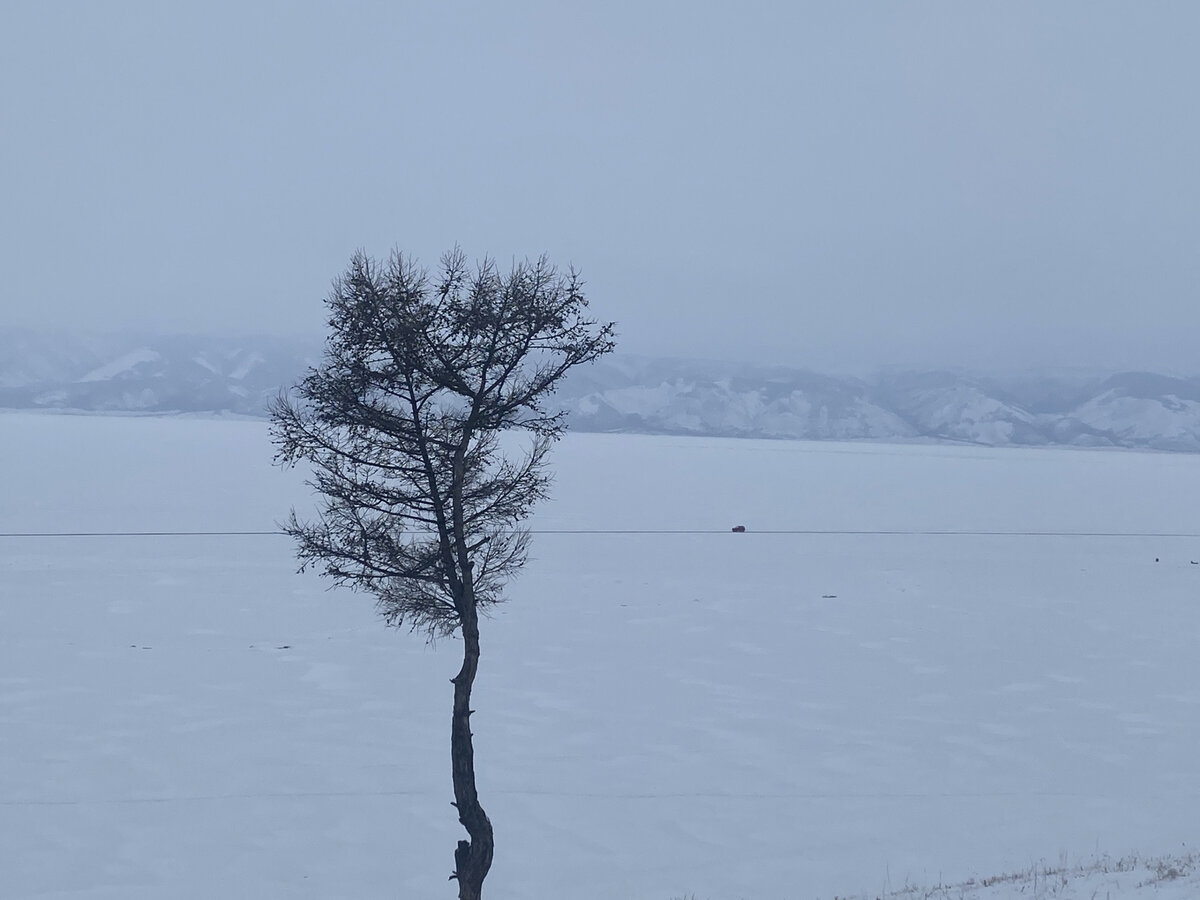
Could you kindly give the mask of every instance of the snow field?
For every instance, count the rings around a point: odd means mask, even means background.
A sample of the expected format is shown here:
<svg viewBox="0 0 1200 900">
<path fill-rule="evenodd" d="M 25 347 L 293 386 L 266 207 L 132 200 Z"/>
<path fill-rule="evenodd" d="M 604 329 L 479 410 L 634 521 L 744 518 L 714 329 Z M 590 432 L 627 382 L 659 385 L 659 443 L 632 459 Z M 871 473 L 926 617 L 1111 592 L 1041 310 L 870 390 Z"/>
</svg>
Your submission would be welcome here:
<svg viewBox="0 0 1200 900">
<path fill-rule="evenodd" d="M 886 893 L 1032 869 L 1037 860 L 1183 852 L 1195 843 L 1200 780 L 1200 669 L 1195 648 L 1200 622 L 1200 538 L 995 534 L 763 534 L 766 530 L 1199 532 L 1200 458 L 1157 454 L 923 446 L 804 444 L 577 434 L 556 450 L 557 483 L 534 528 L 711 531 L 685 534 L 537 534 L 528 568 L 484 627 L 475 721 L 481 797 L 497 828 L 497 860 L 486 886 L 494 900 L 540 897 L 730 900 Z M 458 828 L 449 805 L 448 706 L 458 647 L 382 628 L 367 597 L 329 591 L 316 576 L 297 576 L 288 539 L 273 536 L 0 538 L 0 896 L 8 898 L 445 897 Z M 0 531 L 267 530 L 305 495 L 297 477 L 272 470 L 262 422 L 1 415 Z"/>
</svg>

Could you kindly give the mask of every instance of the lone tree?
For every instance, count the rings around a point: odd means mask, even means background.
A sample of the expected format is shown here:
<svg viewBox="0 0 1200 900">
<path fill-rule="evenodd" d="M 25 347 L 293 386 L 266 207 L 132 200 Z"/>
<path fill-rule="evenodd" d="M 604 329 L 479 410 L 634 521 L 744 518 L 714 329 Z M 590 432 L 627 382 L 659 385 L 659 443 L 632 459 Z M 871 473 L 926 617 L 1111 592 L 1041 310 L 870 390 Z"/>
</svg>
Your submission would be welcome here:
<svg viewBox="0 0 1200 900">
<path fill-rule="evenodd" d="M 321 503 L 313 521 L 300 521 L 293 509 L 285 530 L 297 541 L 301 570 L 314 566 L 337 583 L 373 594 L 387 624 L 427 632 L 430 638 L 462 633 L 463 661 L 454 683 L 450 744 L 455 805 L 470 839 L 459 841 L 454 855 L 460 900 L 477 900 L 493 859 L 493 828 L 477 796 L 469 705 L 480 654 L 479 612 L 500 601 L 504 585 L 526 561 L 529 534 L 520 525 L 547 489 L 546 454 L 565 429 L 564 412 L 546 405 L 565 373 L 614 349 L 613 325 L 588 318 L 582 284 L 575 270 L 563 275 L 543 257 L 502 273 L 491 259 L 472 267 L 458 248 L 443 257 L 435 281 L 412 259 L 396 251 L 383 263 L 358 252 L 328 295 L 329 331 L 323 361 L 270 407 L 276 463 L 288 467 L 307 462 Z M 499 439 L 505 430 L 525 433 L 525 440 Z"/>
</svg>

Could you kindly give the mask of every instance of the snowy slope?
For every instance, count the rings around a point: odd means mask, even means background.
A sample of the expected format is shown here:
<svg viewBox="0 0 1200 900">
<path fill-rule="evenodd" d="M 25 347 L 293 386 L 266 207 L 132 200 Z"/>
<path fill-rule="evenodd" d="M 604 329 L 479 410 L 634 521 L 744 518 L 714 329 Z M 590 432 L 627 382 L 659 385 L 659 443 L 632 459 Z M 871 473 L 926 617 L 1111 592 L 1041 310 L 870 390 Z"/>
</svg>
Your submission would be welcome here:
<svg viewBox="0 0 1200 900">
<path fill-rule="evenodd" d="M 268 338 L 217 338 L 170 336 L 83 337 L 75 335 L 44 335 L 0 332 L 0 407 L 84 410 L 95 412 L 230 412 L 262 416 L 268 402 L 310 364 L 317 350 L 311 345 Z"/>
<path fill-rule="evenodd" d="M 1200 384 L 1193 381 L 1149 375 L 1144 373 L 1130 373 L 1108 379 L 1102 386 L 1102 392 L 1071 411 L 1071 418 L 1120 445 L 1138 444 L 1163 449 L 1193 450 L 1200 445 Z"/>
<path fill-rule="evenodd" d="M 802 371 L 720 366 L 681 362 L 675 372 L 657 361 L 625 372 L 623 383 L 601 364 L 598 372 L 585 373 L 586 383 L 571 382 L 562 390 L 576 429 L 623 430 L 722 436 L 829 439 L 908 437 L 916 433 L 907 423 L 871 401 L 866 384 Z"/>
<path fill-rule="evenodd" d="M 140 371 L 144 371 L 162 360 L 161 354 L 149 348 L 143 347 L 128 352 L 88 372 L 76 380 L 82 383 L 106 381 L 117 378 L 128 378 L 135 377 Z"/>
<path fill-rule="evenodd" d="M 1179 900 L 1196 896 L 1197 799 L 1200 795 L 1200 667 L 1194 641 L 1200 629 L 1200 537 L 1153 536 L 1199 533 L 1200 456 L 572 434 L 556 449 L 554 498 L 537 513 L 532 560 L 485 628 L 475 723 L 482 799 L 497 828 L 497 862 L 486 887 L 492 900 L 538 897 L 740 900 L 850 897 L 1095 897 Z M 7 898 L 326 898 L 446 897 L 455 839 L 445 734 L 457 643 L 426 647 L 419 637 L 382 628 L 368 601 L 297 574 L 288 541 L 275 536 L 0 538 L 0 896 Z M 0 531 L 266 530 L 304 495 L 295 475 L 274 471 L 262 422 L 0 414 Z M 566 529 L 702 531 L 690 534 L 567 534 Z"/>
</svg>

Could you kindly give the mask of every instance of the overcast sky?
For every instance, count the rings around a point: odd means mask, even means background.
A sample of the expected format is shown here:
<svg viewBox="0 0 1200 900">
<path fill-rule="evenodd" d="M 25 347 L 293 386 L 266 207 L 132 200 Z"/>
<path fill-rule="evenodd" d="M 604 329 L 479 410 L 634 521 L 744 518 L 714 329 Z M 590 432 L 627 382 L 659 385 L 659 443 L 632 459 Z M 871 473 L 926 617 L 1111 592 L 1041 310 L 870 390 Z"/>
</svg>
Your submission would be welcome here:
<svg viewBox="0 0 1200 900">
<path fill-rule="evenodd" d="M 3 326 L 320 334 L 327 287 L 357 247 L 380 256 L 396 245 L 432 264 L 456 242 L 471 256 L 521 257 L 541 254 L 583 270 L 596 314 L 618 321 L 624 349 L 634 352 L 761 360 L 832 369 L 899 363 L 1004 367 L 1098 365 L 1200 372 L 1200 2 L 1176 2 L 656 2 L 102 3 L 6 0 L 0 10 L 0 253 Z"/>
</svg>

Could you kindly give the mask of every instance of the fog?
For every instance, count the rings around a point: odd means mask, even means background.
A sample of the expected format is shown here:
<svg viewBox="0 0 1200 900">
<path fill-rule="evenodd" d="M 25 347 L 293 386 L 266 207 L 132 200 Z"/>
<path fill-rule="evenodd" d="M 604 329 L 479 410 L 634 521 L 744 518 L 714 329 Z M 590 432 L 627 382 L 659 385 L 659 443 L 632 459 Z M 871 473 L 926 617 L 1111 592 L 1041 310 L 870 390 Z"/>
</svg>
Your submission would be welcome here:
<svg viewBox="0 0 1200 900">
<path fill-rule="evenodd" d="M 503 261 L 542 253 L 583 270 L 598 315 L 618 321 L 625 351 L 775 362 L 831 370 L 898 364 L 1022 367 L 1095 366 L 1196 372 L 1200 129 L 1193 113 L 1200 7 L 1192 3 L 560 3 L 446 4 L 345 3 L 63 4 L 8 2 L 0 35 L 0 164 L 5 175 L 0 217 L 3 326 L 317 334 L 327 285 L 358 247 L 379 255 L 396 245 L 432 264 L 452 245 Z"/>
</svg>

